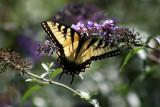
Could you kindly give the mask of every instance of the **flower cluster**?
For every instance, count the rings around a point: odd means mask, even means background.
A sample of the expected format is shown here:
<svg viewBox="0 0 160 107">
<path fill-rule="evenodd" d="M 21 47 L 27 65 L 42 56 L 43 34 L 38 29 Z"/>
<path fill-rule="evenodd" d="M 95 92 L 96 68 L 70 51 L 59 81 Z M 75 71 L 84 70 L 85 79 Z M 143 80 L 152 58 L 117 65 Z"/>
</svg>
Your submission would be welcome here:
<svg viewBox="0 0 160 107">
<path fill-rule="evenodd" d="M 112 29 L 114 29 L 113 26 L 114 25 L 113 20 L 106 20 L 105 22 L 101 24 L 101 25 L 96 22 L 94 22 L 88 21 L 87 24 L 81 23 L 83 22 L 78 22 L 77 25 L 74 25 L 74 24 L 70 27 L 74 29 L 82 35 L 87 34 L 85 35 L 90 36 L 97 35 L 102 36 L 106 35 L 106 34 L 105 30 Z"/>
<path fill-rule="evenodd" d="M 69 26 L 74 29 L 82 35 L 86 35 L 86 38 L 98 38 L 102 39 L 106 42 L 113 46 L 117 47 L 122 46 L 122 47 L 127 49 L 128 50 L 132 49 L 134 45 L 138 44 L 139 40 L 139 39 L 136 38 L 138 34 L 139 33 L 134 33 L 127 28 L 120 28 L 114 25 L 118 22 L 116 20 L 112 20 L 110 19 L 106 20 L 107 18 L 105 14 L 99 10 L 96 6 L 92 4 L 88 5 L 82 4 L 71 4 L 62 9 L 55 15 L 54 16 L 52 20 L 57 22 L 65 24 Z M 56 46 L 51 42 L 47 41 L 47 43 L 41 44 L 39 44 L 39 50 L 38 48 L 39 54 L 43 52 L 44 53 L 49 53 L 49 55 L 50 57 L 53 53 L 53 51 L 57 51 Z M 101 21 L 105 21 L 101 24 L 97 24 Z M 76 25 L 74 24 L 77 23 Z"/>
<path fill-rule="evenodd" d="M 86 24 L 81 22 L 78 22 L 77 25 L 72 24 L 71 28 L 75 29 L 76 31 L 80 33 L 80 35 L 85 35 L 87 39 L 92 38 L 98 38 L 103 40 L 109 44 L 114 47 L 119 47 L 121 46 L 127 50 L 129 50 L 133 49 L 133 46 L 138 46 L 139 44 L 140 38 L 138 38 L 136 37 L 140 34 L 136 33 L 135 33 L 127 28 L 120 28 L 117 26 L 115 26 L 115 22 L 113 20 L 109 19 L 110 20 L 106 20 L 101 24 L 96 23 L 98 22 L 94 22 L 88 21 Z M 54 51 L 57 51 L 57 47 L 51 42 L 47 40 L 44 44 L 39 44 L 39 48 L 38 50 L 39 54 L 43 52 L 44 53 L 49 53 L 49 57 L 50 56 L 52 55 Z"/>
<path fill-rule="evenodd" d="M 54 43 L 47 40 L 46 40 L 44 44 L 39 44 L 39 47 L 37 51 L 38 51 L 38 55 L 41 53 L 48 53 L 48 56 L 51 56 L 55 50 L 56 53 L 57 49 L 57 48 Z"/>
<path fill-rule="evenodd" d="M 88 5 L 82 4 L 70 4 L 68 5 L 62 9 L 55 15 L 54 16 L 52 20 L 55 21 L 62 23 L 63 23 L 70 26 L 71 25 L 76 23 L 81 20 L 83 22 L 88 21 L 86 20 L 90 20 L 93 21 L 98 22 L 102 20 L 106 19 L 106 15 L 101 11 L 99 11 L 98 7 L 93 4 Z"/>
<path fill-rule="evenodd" d="M 70 26 L 82 35 L 86 35 L 87 38 L 98 38 L 102 39 L 106 42 L 110 44 L 112 45 L 110 46 L 114 46 L 116 47 L 120 46 L 121 43 L 122 45 L 122 46 L 126 48 L 127 50 L 132 49 L 132 45 L 135 45 L 139 43 L 139 39 L 136 38 L 138 34 L 139 33 L 134 34 L 132 30 L 131 32 L 128 28 L 119 28 L 119 27 L 114 25 L 114 21 L 110 19 L 109 20 L 105 20 L 102 24 L 97 24 L 99 23 L 95 22 L 88 21 L 86 24 L 81 22 L 78 22 L 77 25 L 72 24 L 74 25 Z"/>
<path fill-rule="evenodd" d="M 31 64 L 29 61 L 23 61 L 20 56 L 19 53 L 15 52 L 16 51 L 10 52 L 9 48 L 8 50 L 1 48 L 0 49 L 0 62 L 2 69 L 1 67 L 0 72 L 5 71 L 7 67 L 9 67 L 16 70 L 21 71 L 20 74 L 25 73 L 22 71 L 29 70 L 31 69 L 30 63 Z"/>
</svg>

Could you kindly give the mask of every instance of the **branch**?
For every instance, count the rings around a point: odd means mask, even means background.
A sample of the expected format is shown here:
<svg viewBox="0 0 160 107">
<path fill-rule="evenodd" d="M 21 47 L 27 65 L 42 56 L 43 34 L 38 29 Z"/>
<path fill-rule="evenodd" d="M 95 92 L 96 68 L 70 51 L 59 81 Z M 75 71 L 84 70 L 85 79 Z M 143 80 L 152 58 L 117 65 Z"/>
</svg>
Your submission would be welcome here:
<svg viewBox="0 0 160 107">
<path fill-rule="evenodd" d="M 151 49 L 155 50 L 160 51 L 160 49 L 159 48 L 155 48 L 151 47 L 147 44 L 143 44 L 143 46 L 144 46 Z"/>
<path fill-rule="evenodd" d="M 84 97 L 79 93 L 73 89 L 66 85 L 62 84 L 61 83 L 50 80 L 46 79 L 47 78 L 42 78 L 39 76 L 30 72 L 26 71 L 23 72 L 32 77 L 34 77 L 38 79 L 42 80 L 50 84 L 52 84 L 60 86 L 69 90 L 75 94 L 81 97 L 82 98 Z M 90 104 L 95 105 L 93 102 L 89 102 Z"/>
<path fill-rule="evenodd" d="M 10 52 L 10 50 L 5 50 L 7 49 L 0 48 L 0 64 L 2 65 L 2 69 L 0 69 L 0 71 L 5 71 L 7 67 L 9 67 L 16 70 L 20 71 L 20 75 L 24 74 L 25 72 L 28 75 L 37 79 L 39 79 L 43 81 L 42 83 L 45 83 L 52 84 L 60 86 L 69 90 L 75 94 L 79 96 L 90 103 L 90 104 L 95 105 L 95 103 L 91 100 L 89 99 L 91 98 L 86 98 L 83 94 L 71 88 L 66 85 L 53 81 L 49 79 L 47 79 L 38 75 L 34 74 L 30 72 L 26 72 L 31 69 L 30 64 L 30 62 L 24 61 L 20 58 L 19 53 L 15 52 Z"/>
</svg>

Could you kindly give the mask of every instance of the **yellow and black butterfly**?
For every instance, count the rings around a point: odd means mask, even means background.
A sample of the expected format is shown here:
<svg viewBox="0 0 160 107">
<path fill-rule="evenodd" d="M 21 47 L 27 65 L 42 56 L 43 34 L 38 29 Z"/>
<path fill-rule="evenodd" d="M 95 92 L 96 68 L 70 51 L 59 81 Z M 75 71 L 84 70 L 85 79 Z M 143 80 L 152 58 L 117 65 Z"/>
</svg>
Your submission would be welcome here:
<svg viewBox="0 0 160 107">
<path fill-rule="evenodd" d="M 110 47 L 112 46 L 108 43 L 100 39 L 94 39 L 96 38 L 88 39 L 87 39 L 85 35 L 81 36 L 77 31 L 66 25 L 51 21 L 45 21 L 41 23 L 41 24 L 43 28 L 51 40 L 56 46 L 58 48 L 57 52 L 58 56 L 58 60 L 60 63 L 60 65 L 63 69 L 63 71 L 60 76 L 64 73 L 72 75 L 72 79 L 71 84 L 73 81 L 75 73 L 79 75 L 80 72 L 84 72 L 86 68 L 88 68 L 90 65 L 92 60 L 98 60 L 103 59 L 107 57 L 111 57 L 120 54 L 120 50 L 115 47 Z"/>
</svg>

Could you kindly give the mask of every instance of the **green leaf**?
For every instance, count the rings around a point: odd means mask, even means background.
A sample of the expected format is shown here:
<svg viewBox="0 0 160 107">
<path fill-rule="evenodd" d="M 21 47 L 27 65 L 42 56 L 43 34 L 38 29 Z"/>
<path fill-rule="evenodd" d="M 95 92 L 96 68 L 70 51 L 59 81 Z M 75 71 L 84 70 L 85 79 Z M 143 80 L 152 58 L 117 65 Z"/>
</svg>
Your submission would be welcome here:
<svg viewBox="0 0 160 107">
<path fill-rule="evenodd" d="M 149 36 L 146 41 L 145 43 L 147 44 L 153 39 L 155 39 L 160 45 L 160 36 L 156 35 L 157 36 Z"/>
<path fill-rule="evenodd" d="M 48 72 L 46 72 L 40 75 L 42 76 L 39 77 L 44 78 L 47 74 L 48 76 Z"/>
<path fill-rule="evenodd" d="M 41 81 L 35 78 L 31 79 L 31 78 L 24 81 L 29 82 L 34 82 L 41 83 Z"/>
<path fill-rule="evenodd" d="M 49 65 L 49 69 L 50 69 L 55 65 L 54 62 L 51 62 Z"/>
<path fill-rule="evenodd" d="M 94 107 L 100 107 L 99 104 L 98 100 L 96 99 L 92 99 L 91 101 L 94 105 Z"/>
<path fill-rule="evenodd" d="M 62 72 L 64 70 L 61 68 L 56 70 L 51 74 L 51 79 L 52 79 L 58 74 Z"/>
<path fill-rule="evenodd" d="M 135 48 L 134 50 L 129 53 L 128 54 L 125 59 L 125 61 L 124 61 L 122 66 L 120 70 L 120 73 L 124 67 L 127 63 L 128 61 L 131 57 L 133 55 L 139 51 L 140 50 L 145 48 L 147 47 L 138 47 L 140 48 Z"/>
<path fill-rule="evenodd" d="M 49 72 L 49 70 L 48 66 L 44 63 L 41 64 L 44 69 L 48 72 Z"/>
<path fill-rule="evenodd" d="M 153 38 L 153 36 L 149 36 L 146 41 L 145 43 L 148 44 Z"/>
<path fill-rule="evenodd" d="M 21 102 L 20 107 L 23 107 L 23 104 L 26 99 L 34 92 L 39 89 L 43 87 L 43 85 L 37 85 L 33 87 L 28 90 L 23 96 Z"/>
<path fill-rule="evenodd" d="M 155 37 L 154 35 L 154 39 L 160 44 L 160 36 L 156 35 Z"/>
</svg>

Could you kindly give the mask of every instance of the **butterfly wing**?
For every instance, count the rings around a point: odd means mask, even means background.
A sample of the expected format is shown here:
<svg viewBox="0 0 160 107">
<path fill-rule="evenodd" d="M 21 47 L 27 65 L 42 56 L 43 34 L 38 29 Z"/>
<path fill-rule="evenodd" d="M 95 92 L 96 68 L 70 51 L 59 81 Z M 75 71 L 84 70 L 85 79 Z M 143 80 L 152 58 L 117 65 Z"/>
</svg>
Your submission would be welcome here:
<svg viewBox="0 0 160 107">
<path fill-rule="evenodd" d="M 65 25 L 62 25 L 62 24 L 51 21 L 45 21 L 41 23 L 41 24 L 43 28 L 46 32 L 48 36 L 54 44 L 55 44 L 58 49 L 57 54 L 60 56 L 58 57 L 62 57 L 64 58 L 70 56 L 75 49 L 77 48 L 79 41 L 80 36 L 79 36 L 78 32 L 77 32 L 73 29 Z"/>
<path fill-rule="evenodd" d="M 86 67 L 90 67 L 89 66 L 92 60 L 96 60 L 94 61 L 98 60 L 105 59 L 103 58 L 115 56 L 120 54 L 120 50 L 118 48 L 114 47 L 111 46 L 111 45 L 100 39 L 88 39 L 88 41 L 87 39 L 81 48 L 80 51 L 77 56 L 75 62 L 75 63 L 80 64 L 78 65 L 82 68 L 81 71 L 85 70 Z"/>
<path fill-rule="evenodd" d="M 46 32 L 49 37 L 56 46 L 58 48 L 57 52 L 58 56 L 58 60 L 60 63 L 60 65 L 63 69 L 63 73 L 70 73 L 72 76 L 72 83 L 75 74 L 79 74 L 80 72 L 84 72 L 87 67 L 89 67 L 92 60 L 99 60 L 107 57 L 111 57 L 119 54 L 120 52 L 117 48 L 109 46 L 111 45 L 102 40 L 98 39 L 86 39 L 86 37 L 84 35 L 82 36 L 76 31 L 73 29 L 65 25 L 51 21 L 45 21 L 41 23 L 41 24 L 43 28 Z"/>
</svg>

